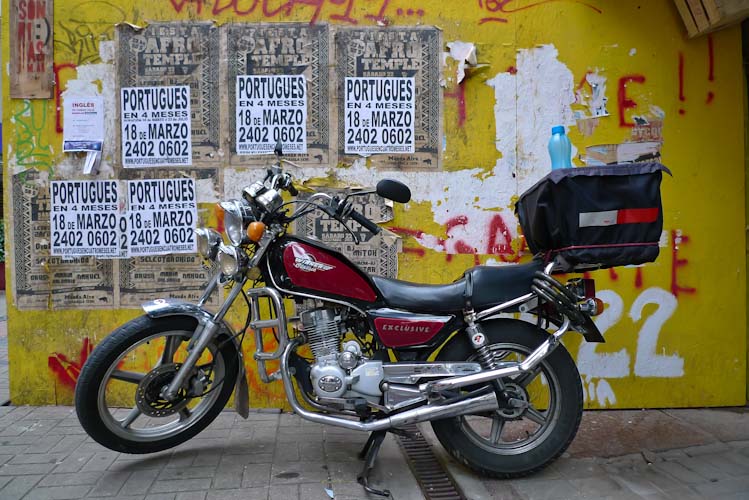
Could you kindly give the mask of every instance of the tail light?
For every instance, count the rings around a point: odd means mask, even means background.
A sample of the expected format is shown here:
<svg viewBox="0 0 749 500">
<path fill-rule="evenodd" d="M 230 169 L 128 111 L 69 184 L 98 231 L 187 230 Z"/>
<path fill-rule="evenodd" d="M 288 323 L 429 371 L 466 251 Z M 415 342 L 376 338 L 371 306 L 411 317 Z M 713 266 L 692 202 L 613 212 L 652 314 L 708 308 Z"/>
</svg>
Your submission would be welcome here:
<svg viewBox="0 0 749 500">
<path fill-rule="evenodd" d="M 587 278 L 577 278 L 568 281 L 566 285 L 568 289 L 580 299 L 595 299 L 595 280 Z"/>
</svg>

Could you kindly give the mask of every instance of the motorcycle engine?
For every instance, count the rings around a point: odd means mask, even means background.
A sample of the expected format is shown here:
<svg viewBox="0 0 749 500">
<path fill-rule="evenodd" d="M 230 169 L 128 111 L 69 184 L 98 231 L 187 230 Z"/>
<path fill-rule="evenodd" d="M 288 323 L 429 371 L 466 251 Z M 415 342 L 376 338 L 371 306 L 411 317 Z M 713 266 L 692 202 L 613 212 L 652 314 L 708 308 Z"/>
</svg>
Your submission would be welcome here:
<svg viewBox="0 0 749 500">
<path fill-rule="evenodd" d="M 302 328 L 315 359 L 310 372 L 313 389 L 319 398 L 364 398 L 373 403 L 378 404 L 382 394 L 380 388 L 384 374 L 381 361 L 373 361 L 363 356 L 358 342 L 350 341 L 345 343 L 342 351 L 340 347 L 340 339 L 347 329 L 341 315 L 336 309 L 321 308 L 305 311 L 300 314 Z"/>
</svg>

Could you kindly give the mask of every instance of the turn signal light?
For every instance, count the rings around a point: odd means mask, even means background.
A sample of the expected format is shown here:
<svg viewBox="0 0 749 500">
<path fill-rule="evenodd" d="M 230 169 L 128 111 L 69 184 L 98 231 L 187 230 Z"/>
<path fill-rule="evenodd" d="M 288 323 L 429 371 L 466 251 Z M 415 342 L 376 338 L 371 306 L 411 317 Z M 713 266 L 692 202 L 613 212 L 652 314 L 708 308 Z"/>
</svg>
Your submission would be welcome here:
<svg viewBox="0 0 749 500">
<path fill-rule="evenodd" d="M 264 223 L 255 221 L 249 224 L 247 228 L 247 235 L 251 241 L 255 242 L 259 242 L 264 234 L 266 229 L 266 225 Z"/>
</svg>

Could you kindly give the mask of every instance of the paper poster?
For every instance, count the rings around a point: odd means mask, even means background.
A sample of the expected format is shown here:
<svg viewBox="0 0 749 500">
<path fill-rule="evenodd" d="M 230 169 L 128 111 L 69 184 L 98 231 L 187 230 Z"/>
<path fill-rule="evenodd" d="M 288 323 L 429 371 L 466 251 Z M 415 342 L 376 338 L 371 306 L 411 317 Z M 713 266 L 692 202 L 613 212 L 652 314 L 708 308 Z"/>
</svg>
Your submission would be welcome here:
<svg viewBox="0 0 749 500">
<path fill-rule="evenodd" d="M 184 253 L 163 255 L 148 255 L 127 257 L 127 238 L 124 238 L 123 256 L 119 261 L 119 307 L 139 307 L 145 301 L 158 297 L 166 297 L 177 298 L 194 302 L 200 297 L 213 273 L 204 266 L 203 259 L 197 254 Z M 198 201 L 202 200 L 201 190 L 208 192 L 219 192 L 221 172 L 218 168 L 190 167 L 177 170 L 168 168 L 154 169 L 133 169 L 121 170 L 119 174 L 124 187 L 122 192 L 126 194 L 128 184 L 134 181 L 178 179 L 194 178 L 196 194 Z M 202 203 L 198 206 L 196 226 L 215 226 L 215 220 L 213 220 L 215 207 L 213 203 Z M 219 293 L 214 293 L 208 301 L 207 305 L 219 305 Z"/>
<path fill-rule="evenodd" d="M 64 127 L 63 132 L 63 152 L 87 151 L 101 151 L 104 138 L 104 113 L 102 96 L 81 97 L 77 96 L 64 97 L 63 106 Z"/>
<path fill-rule="evenodd" d="M 398 26 L 384 29 L 380 27 L 341 29 L 335 32 L 335 68 L 338 109 L 338 144 L 339 160 L 349 164 L 361 155 L 375 154 L 368 162 L 377 168 L 398 169 L 439 169 L 442 146 L 442 90 L 440 83 L 441 55 L 443 51 L 441 32 L 435 27 Z M 395 95 L 388 96 L 386 92 L 396 93 L 394 89 L 376 88 L 386 82 L 407 86 L 407 79 L 413 79 L 413 101 L 393 103 Z M 372 120 L 368 126 L 354 123 L 356 108 L 350 108 L 345 104 L 357 102 L 357 91 L 364 102 L 372 105 L 370 109 L 378 111 L 377 122 L 381 127 L 374 125 L 375 116 L 370 116 L 366 107 L 359 108 L 360 118 Z M 408 106 L 410 102 L 412 107 L 410 113 L 391 114 L 390 111 L 409 111 L 407 108 L 396 108 L 395 104 Z M 355 78 L 363 78 L 359 87 L 349 86 Z M 382 130 L 387 131 L 384 138 L 389 144 L 383 144 Z M 412 118 L 412 125 L 406 125 L 407 118 Z M 399 99 L 404 100 L 406 94 L 404 90 Z M 378 102 L 384 107 L 374 108 Z M 374 95 L 363 90 L 378 92 Z M 394 107 L 385 107 L 385 102 Z M 409 130 L 413 131 L 409 141 Z"/>
<path fill-rule="evenodd" d="M 296 234 L 313 238 L 342 253 L 363 270 L 368 273 L 396 279 L 398 272 L 398 254 L 401 249 L 401 239 L 388 231 L 384 230 L 376 236 L 353 220 L 347 219 L 346 222 L 359 240 L 359 244 L 355 243 L 354 239 L 349 232 L 341 223 L 318 211 L 315 211 L 297 220 L 295 228 Z M 393 220 L 393 210 L 386 200 L 374 194 L 370 194 L 350 198 L 354 209 L 365 215 L 368 219 L 379 223 Z M 327 189 L 323 191 L 332 196 L 343 197 L 351 191 Z M 297 199 L 306 199 L 311 193 L 300 193 Z"/>
<path fill-rule="evenodd" d="M 104 181 L 51 181 L 50 188 L 51 255 L 67 257 L 80 256 L 93 256 L 111 258 L 118 256 L 120 245 L 120 201 L 117 181 L 108 180 Z"/>
<path fill-rule="evenodd" d="M 195 181 L 191 178 L 177 178 L 175 179 L 154 179 L 127 181 L 127 190 L 128 210 L 126 215 L 127 239 L 127 256 L 154 255 L 173 253 L 197 253 L 195 233 L 197 214 Z"/>
<path fill-rule="evenodd" d="M 344 105 L 345 109 L 345 154 L 397 153 L 413 153 L 415 149 L 414 123 L 415 119 L 415 81 L 413 77 L 394 77 L 390 78 L 372 77 L 346 77 Z"/>
<path fill-rule="evenodd" d="M 12 282 L 15 289 L 16 306 L 21 310 L 40 309 L 72 309 L 113 308 L 114 302 L 113 259 L 99 259 L 93 256 L 65 257 L 50 255 L 51 244 L 50 231 L 51 196 L 50 184 L 46 181 L 47 175 L 35 170 L 28 170 L 13 176 L 12 196 L 13 224 L 8 227 L 8 233 L 15 258 L 12 273 Z"/>
<path fill-rule="evenodd" d="M 213 163 L 219 161 L 221 123 L 220 110 L 221 91 L 219 73 L 220 50 L 219 29 L 213 22 L 180 21 L 176 22 L 154 22 L 142 29 L 137 29 L 125 23 L 119 24 L 117 34 L 117 62 L 118 82 L 120 87 L 145 87 L 187 85 L 190 89 L 191 139 L 193 164 Z"/>
<path fill-rule="evenodd" d="M 121 117 L 122 163 L 125 168 L 191 165 L 192 161 L 190 90 L 188 86 L 167 86 L 163 87 L 130 87 L 121 89 Z"/>
<path fill-rule="evenodd" d="M 279 75 L 290 75 L 303 76 L 306 83 L 306 124 L 304 130 L 306 148 L 303 153 L 289 152 L 285 146 L 284 154 L 290 160 L 308 166 L 328 166 L 332 163 L 330 155 L 330 96 L 329 27 L 323 24 L 293 23 L 255 24 L 245 23 L 232 23 L 221 27 L 226 40 L 227 78 L 226 82 L 229 105 L 229 126 L 231 141 L 232 165 L 257 163 L 258 159 L 241 152 L 238 148 L 236 131 L 240 126 L 237 122 L 238 115 L 236 105 L 240 99 L 237 93 L 237 77 L 244 75 L 264 76 Z"/>
<path fill-rule="evenodd" d="M 277 142 L 281 143 L 284 154 L 301 154 L 307 152 L 306 134 L 307 112 L 307 101 L 306 82 L 303 75 L 252 76 L 238 75 L 236 82 L 236 124 L 235 137 L 237 154 L 246 155 L 268 154 L 273 152 Z"/>
<path fill-rule="evenodd" d="M 53 18 L 54 8 L 52 0 L 10 0 L 9 5 L 10 27 L 8 33 L 10 37 L 9 58 L 10 98 L 41 98 L 48 99 L 53 97 L 54 80 L 53 57 L 53 48 L 55 37 L 53 31 L 54 22 Z"/>
</svg>

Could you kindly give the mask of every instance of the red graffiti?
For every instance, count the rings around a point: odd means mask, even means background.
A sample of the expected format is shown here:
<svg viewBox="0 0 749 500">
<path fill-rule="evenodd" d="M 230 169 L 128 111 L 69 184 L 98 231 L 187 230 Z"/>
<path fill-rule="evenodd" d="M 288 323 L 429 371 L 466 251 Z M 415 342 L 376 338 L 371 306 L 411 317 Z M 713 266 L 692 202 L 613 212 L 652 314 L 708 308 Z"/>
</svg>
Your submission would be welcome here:
<svg viewBox="0 0 749 500">
<path fill-rule="evenodd" d="M 677 276 L 679 268 L 686 266 L 689 260 L 685 259 L 679 258 L 679 253 L 680 245 L 685 244 L 689 242 L 689 237 L 672 229 L 671 234 L 672 265 L 671 268 L 671 291 L 675 297 L 678 297 L 680 293 L 693 294 L 696 292 L 696 288 L 679 285 Z"/>
<path fill-rule="evenodd" d="M 708 81 L 713 83 L 714 79 L 714 48 L 712 35 L 708 35 L 707 39 L 708 47 Z M 712 91 L 708 91 L 706 100 L 706 104 L 711 104 L 714 99 L 715 95 Z"/>
<path fill-rule="evenodd" d="M 196 13 L 198 14 L 202 13 L 203 0 L 169 0 L 172 6 L 177 13 L 180 13 L 186 5 L 191 4 L 196 4 Z"/>
<path fill-rule="evenodd" d="M 641 289 L 643 286 L 643 279 L 642 268 L 638 267 L 637 269 L 636 267 L 635 281 L 634 285 L 636 289 Z"/>
<path fill-rule="evenodd" d="M 466 120 L 467 114 L 466 110 L 465 91 L 463 84 L 463 81 L 457 85 L 456 90 L 449 92 L 444 92 L 443 94 L 445 98 L 452 98 L 456 99 L 457 104 L 457 108 L 458 126 L 461 127 L 463 126 Z"/>
<path fill-rule="evenodd" d="M 93 349 L 90 339 L 87 336 L 83 341 L 78 360 L 69 360 L 66 355 L 61 353 L 55 353 L 48 357 L 48 366 L 55 376 L 60 384 L 71 389 L 74 389 L 82 367 Z"/>
<path fill-rule="evenodd" d="M 627 96 L 626 92 L 628 83 L 631 82 L 643 84 L 646 81 L 645 76 L 636 74 L 634 75 L 627 75 L 620 78 L 618 82 L 618 103 L 619 123 L 620 127 L 634 127 L 634 122 L 626 121 L 625 111 L 628 109 L 632 109 L 637 107 L 637 103 Z"/>
<path fill-rule="evenodd" d="M 517 74 L 517 69 L 516 67 L 511 65 L 511 66 L 508 67 L 506 71 L 507 72 L 513 75 Z"/>
<path fill-rule="evenodd" d="M 63 133 L 62 116 L 61 94 L 65 87 L 61 83 L 61 79 L 60 74 L 63 70 L 68 69 L 76 70 L 76 65 L 73 63 L 61 63 L 59 64 L 54 64 L 53 68 L 54 74 L 54 78 L 56 83 L 55 88 L 55 105 L 56 103 L 55 116 L 56 132 L 59 134 Z"/>
<path fill-rule="evenodd" d="M 526 10 L 553 2 L 566 1 L 570 3 L 580 4 L 600 14 L 602 13 L 602 10 L 585 2 L 578 0 L 541 0 L 530 4 L 518 6 L 513 8 L 512 4 L 516 1 L 514 0 L 478 0 L 478 5 L 480 9 L 485 10 L 491 14 L 504 14 L 508 16 L 518 12 Z M 509 18 L 492 15 L 493 16 L 484 17 L 479 20 L 479 24 L 483 24 L 489 22 L 494 22 L 507 23 Z"/>
<path fill-rule="evenodd" d="M 498 256 L 501 261 L 508 263 L 517 263 L 527 252 L 527 244 L 524 239 L 521 239 L 520 247 L 516 253 L 512 246 L 512 236 L 501 215 L 495 214 L 488 224 L 488 243 L 482 254 Z M 454 229 L 460 227 L 465 228 L 469 223 L 469 218 L 463 214 L 452 218 L 445 223 L 445 231 L 447 238 L 437 238 L 437 247 L 446 253 L 445 260 L 450 263 L 456 254 L 469 254 L 474 256 L 474 263 L 479 266 L 480 262 L 479 257 L 482 253 L 475 247 L 466 242 L 451 235 Z M 422 230 L 400 227 L 388 227 L 397 234 L 412 237 L 418 240 L 427 236 Z M 423 248 L 413 248 L 405 247 L 403 252 L 424 256 L 425 252 Z M 448 250 L 447 242 L 454 240 L 450 250 Z"/>
<path fill-rule="evenodd" d="M 280 2 L 271 0 L 215 0 L 209 14 L 215 16 L 225 12 L 240 17 L 255 15 L 265 18 L 273 18 L 279 16 L 289 17 L 296 9 L 310 9 L 309 23 L 314 24 L 321 20 L 323 9 L 330 7 L 338 10 L 327 15 L 327 19 L 356 25 L 360 21 L 353 14 L 355 7 L 360 0 L 281 0 Z M 391 0 L 378 0 L 373 12 L 364 14 L 361 18 L 381 24 L 389 24 L 387 13 Z M 211 4 L 206 0 L 168 0 L 175 12 L 180 13 L 189 5 L 194 6 L 196 14 L 202 14 L 204 5 Z M 399 8 L 396 12 L 398 16 L 415 16 L 422 17 L 425 13 L 423 9 L 405 9 Z"/>
<path fill-rule="evenodd" d="M 678 97 L 680 102 L 685 102 L 686 98 L 684 92 L 684 56 L 682 52 L 679 52 L 678 59 L 678 71 L 679 93 Z M 677 112 L 681 115 L 685 114 L 684 108 L 680 108 Z"/>
</svg>

